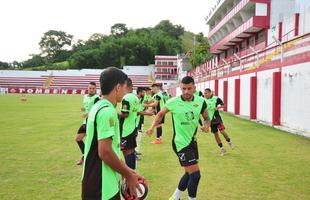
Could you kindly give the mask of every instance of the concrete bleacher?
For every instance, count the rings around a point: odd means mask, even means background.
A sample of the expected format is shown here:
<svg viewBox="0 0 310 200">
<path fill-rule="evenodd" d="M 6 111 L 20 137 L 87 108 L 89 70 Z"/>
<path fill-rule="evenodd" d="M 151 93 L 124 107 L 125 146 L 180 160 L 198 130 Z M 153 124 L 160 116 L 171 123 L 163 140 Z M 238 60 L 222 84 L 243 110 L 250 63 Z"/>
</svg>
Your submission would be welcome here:
<svg viewBox="0 0 310 200">
<path fill-rule="evenodd" d="M 83 69 L 81 70 L 62 70 L 34 71 L 26 71 L 4 70 L 0 70 L 0 88 L 18 87 L 21 88 L 41 88 L 74 89 L 87 89 L 88 83 L 92 81 L 96 83 L 98 90 L 100 87 L 99 80 L 102 69 Z M 141 87 L 146 87 L 151 85 L 151 81 L 149 81 L 149 77 L 152 73 L 154 71 L 152 67 L 148 66 L 127 66 L 122 70 L 132 79 L 134 88 Z"/>
<path fill-rule="evenodd" d="M 99 81 L 100 75 L 94 74 L 85 74 L 87 75 L 79 76 L 53 76 L 53 80 L 50 86 L 52 88 L 58 88 L 77 89 L 83 89 L 87 87 L 89 82 L 92 81 L 96 83 L 98 89 L 100 86 Z M 129 75 L 129 79 L 130 77 L 133 81 L 133 84 L 134 88 L 139 87 L 143 87 L 150 86 L 151 82 L 148 80 L 148 76 L 146 75 Z"/>
</svg>

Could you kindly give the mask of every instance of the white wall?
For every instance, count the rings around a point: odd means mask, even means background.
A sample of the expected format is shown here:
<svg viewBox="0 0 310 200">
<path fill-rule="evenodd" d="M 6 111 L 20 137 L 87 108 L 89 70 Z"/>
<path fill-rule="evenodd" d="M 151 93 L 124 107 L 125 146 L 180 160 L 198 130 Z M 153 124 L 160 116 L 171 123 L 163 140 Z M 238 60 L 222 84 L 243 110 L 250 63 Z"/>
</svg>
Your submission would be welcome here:
<svg viewBox="0 0 310 200">
<path fill-rule="evenodd" d="M 299 29 L 299 33 L 300 35 L 305 34 L 310 32 L 310 13 L 310 1 L 308 0 L 296 0 L 296 12 L 299 12 L 300 14 Z"/>
<path fill-rule="evenodd" d="M 124 66 L 123 69 L 124 72 L 129 75 L 148 75 L 152 74 L 153 76 L 154 72 L 154 69 L 155 71 L 154 65 L 149 65 L 151 66 Z"/>
<path fill-rule="evenodd" d="M 44 71 L 25 71 L 9 70 L 0 70 L 0 77 L 40 77 L 44 75 L 47 76 L 50 74 Z"/>
<path fill-rule="evenodd" d="M 293 67 L 286 67 L 282 69 L 282 88 L 281 93 L 282 91 L 281 98 L 281 124 L 288 127 L 309 132 L 310 130 L 310 108 L 309 104 L 310 100 L 310 67 L 309 69 L 310 62 L 306 63 L 300 64 Z"/>
<path fill-rule="evenodd" d="M 209 88 L 213 91 L 215 91 L 215 80 L 213 80 L 209 81 L 208 89 Z"/>
<path fill-rule="evenodd" d="M 218 82 L 218 97 L 220 97 L 224 102 L 223 93 L 223 87 L 224 89 L 223 84 L 224 86 L 223 82 L 227 79 L 219 79 Z M 224 103 L 226 103 L 225 101 Z"/>
<path fill-rule="evenodd" d="M 251 87 L 250 82 L 252 76 L 255 76 L 255 73 L 251 73 L 249 74 L 241 75 L 240 78 L 240 115 L 249 117 L 250 115 L 250 91 Z"/>
<path fill-rule="evenodd" d="M 226 102 L 227 104 L 227 111 L 230 112 L 234 113 L 234 109 L 235 97 L 235 79 L 238 79 L 239 77 L 240 76 L 236 76 L 234 77 L 229 77 L 228 80 L 228 102 Z"/>
<path fill-rule="evenodd" d="M 257 118 L 258 120 L 270 123 L 272 122 L 272 88 L 273 76 L 273 72 L 280 71 L 277 69 L 271 69 L 273 70 L 269 70 L 258 72 L 257 75 Z"/>
</svg>

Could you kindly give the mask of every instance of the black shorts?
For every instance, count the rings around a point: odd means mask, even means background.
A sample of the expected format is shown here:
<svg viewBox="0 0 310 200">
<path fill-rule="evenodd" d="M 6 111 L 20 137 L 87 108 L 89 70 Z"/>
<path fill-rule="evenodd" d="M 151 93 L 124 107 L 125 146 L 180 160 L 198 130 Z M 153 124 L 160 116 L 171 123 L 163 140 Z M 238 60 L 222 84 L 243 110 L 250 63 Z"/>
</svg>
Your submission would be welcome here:
<svg viewBox="0 0 310 200">
<path fill-rule="evenodd" d="M 136 139 L 137 135 L 137 129 L 135 129 L 131 134 L 125 137 L 122 137 L 121 140 L 121 150 L 126 150 L 133 149 L 137 147 Z"/>
<path fill-rule="evenodd" d="M 188 146 L 182 149 L 178 152 L 177 153 L 174 147 L 175 152 L 179 159 L 180 165 L 183 166 L 189 166 L 197 164 L 199 159 L 199 156 L 197 143 L 196 141 L 192 141 Z"/>
<path fill-rule="evenodd" d="M 86 134 L 86 124 L 82 124 L 78 130 L 77 134 Z"/>
<path fill-rule="evenodd" d="M 219 131 L 224 131 L 225 129 L 225 127 L 223 123 L 221 121 L 220 123 L 212 124 L 211 125 L 211 132 L 213 133 L 217 133 Z"/>
</svg>

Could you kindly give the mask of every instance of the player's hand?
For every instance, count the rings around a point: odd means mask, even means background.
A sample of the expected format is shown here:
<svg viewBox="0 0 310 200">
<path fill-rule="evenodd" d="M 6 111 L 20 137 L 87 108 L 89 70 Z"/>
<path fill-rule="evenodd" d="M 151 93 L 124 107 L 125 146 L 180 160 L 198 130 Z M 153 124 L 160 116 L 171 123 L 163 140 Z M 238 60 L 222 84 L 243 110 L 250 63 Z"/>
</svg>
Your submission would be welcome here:
<svg viewBox="0 0 310 200">
<path fill-rule="evenodd" d="M 201 130 L 206 133 L 210 132 L 209 131 L 209 127 L 208 126 L 205 126 L 201 127 Z"/>
<path fill-rule="evenodd" d="M 153 132 L 153 128 L 149 128 L 148 130 L 147 128 L 146 134 L 149 136 L 151 136 Z"/>
<path fill-rule="evenodd" d="M 130 192 L 131 197 L 134 199 L 137 197 L 137 188 L 141 194 L 142 192 L 142 191 L 139 185 L 138 181 L 139 179 L 143 179 L 143 177 L 138 174 L 133 170 L 131 170 L 129 174 L 126 177 L 126 183 L 128 188 Z"/>
<path fill-rule="evenodd" d="M 220 109 L 217 107 L 215 107 L 214 110 L 217 111 Z"/>
<path fill-rule="evenodd" d="M 81 111 L 84 112 L 85 110 L 84 106 L 83 108 L 82 106 Z"/>
<path fill-rule="evenodd" d="M 83 118 L 87 118 L 88 117 L 88 113 L 84 113 L 82 116 Z"/>
</svg>

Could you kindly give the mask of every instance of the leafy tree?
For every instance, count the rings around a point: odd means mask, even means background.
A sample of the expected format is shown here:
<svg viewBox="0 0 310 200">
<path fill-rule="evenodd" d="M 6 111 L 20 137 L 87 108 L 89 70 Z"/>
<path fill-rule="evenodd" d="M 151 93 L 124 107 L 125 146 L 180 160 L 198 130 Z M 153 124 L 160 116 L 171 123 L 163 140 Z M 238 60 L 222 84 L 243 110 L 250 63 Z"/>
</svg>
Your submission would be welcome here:
<svg viewBox="0 0 310 200">
<path fill-rule="evenodd" d="M 10 67 L 10 64 L 9 63 L 0 61 L 0 70 L 7 69 L 11 68 Z"/>
<path fill-rule="evenodd" d="M 179 37 L 184 34 L 184 27 L 183 27 L 180 25 L 174 25 L 168 20 L 162 20 L 159 24 L 154 27 L 155 30 L 159 30 L 164 32 L 165 33 L 169 36 L 173 38 L 177 39 L 181 38 Z"/>
<path fill-rule="evenodd" d="M 128 31 L 128 27 L 127 29 L 126 24 L 122 23 L 117 23 L 112 26 L 111 27 L 111 35 L 119 36 L 126 35 Z"/>
<path fill-rule="evenodd" d="M 210 46 L 206 37 L 204 37 L 203 33 L 198 33 L 200 34 L 195 35 L 197 46 L 195 46 L 190 61 L 191 65 L 194 67 L 198 66 L 204 63 L 212 58 L 212 56 L 210 53 Z"/>
<path fill-rule="evenodd" d="M 46 57 L 47 61 L 54 61 L 55 59 L 59 60 L 59 58 L 65 58 L 64 54 L 68 52 L 64 49 L 69 46 L 70 48 L 73 37 L 73 35 L 67 34 L 67 33 L 63 31 L 49 30 L 48 32 L 44 33 L 44 34 L 39 43 L 40 48 L 42 52 L 42 56 Z"/>
</svg>

